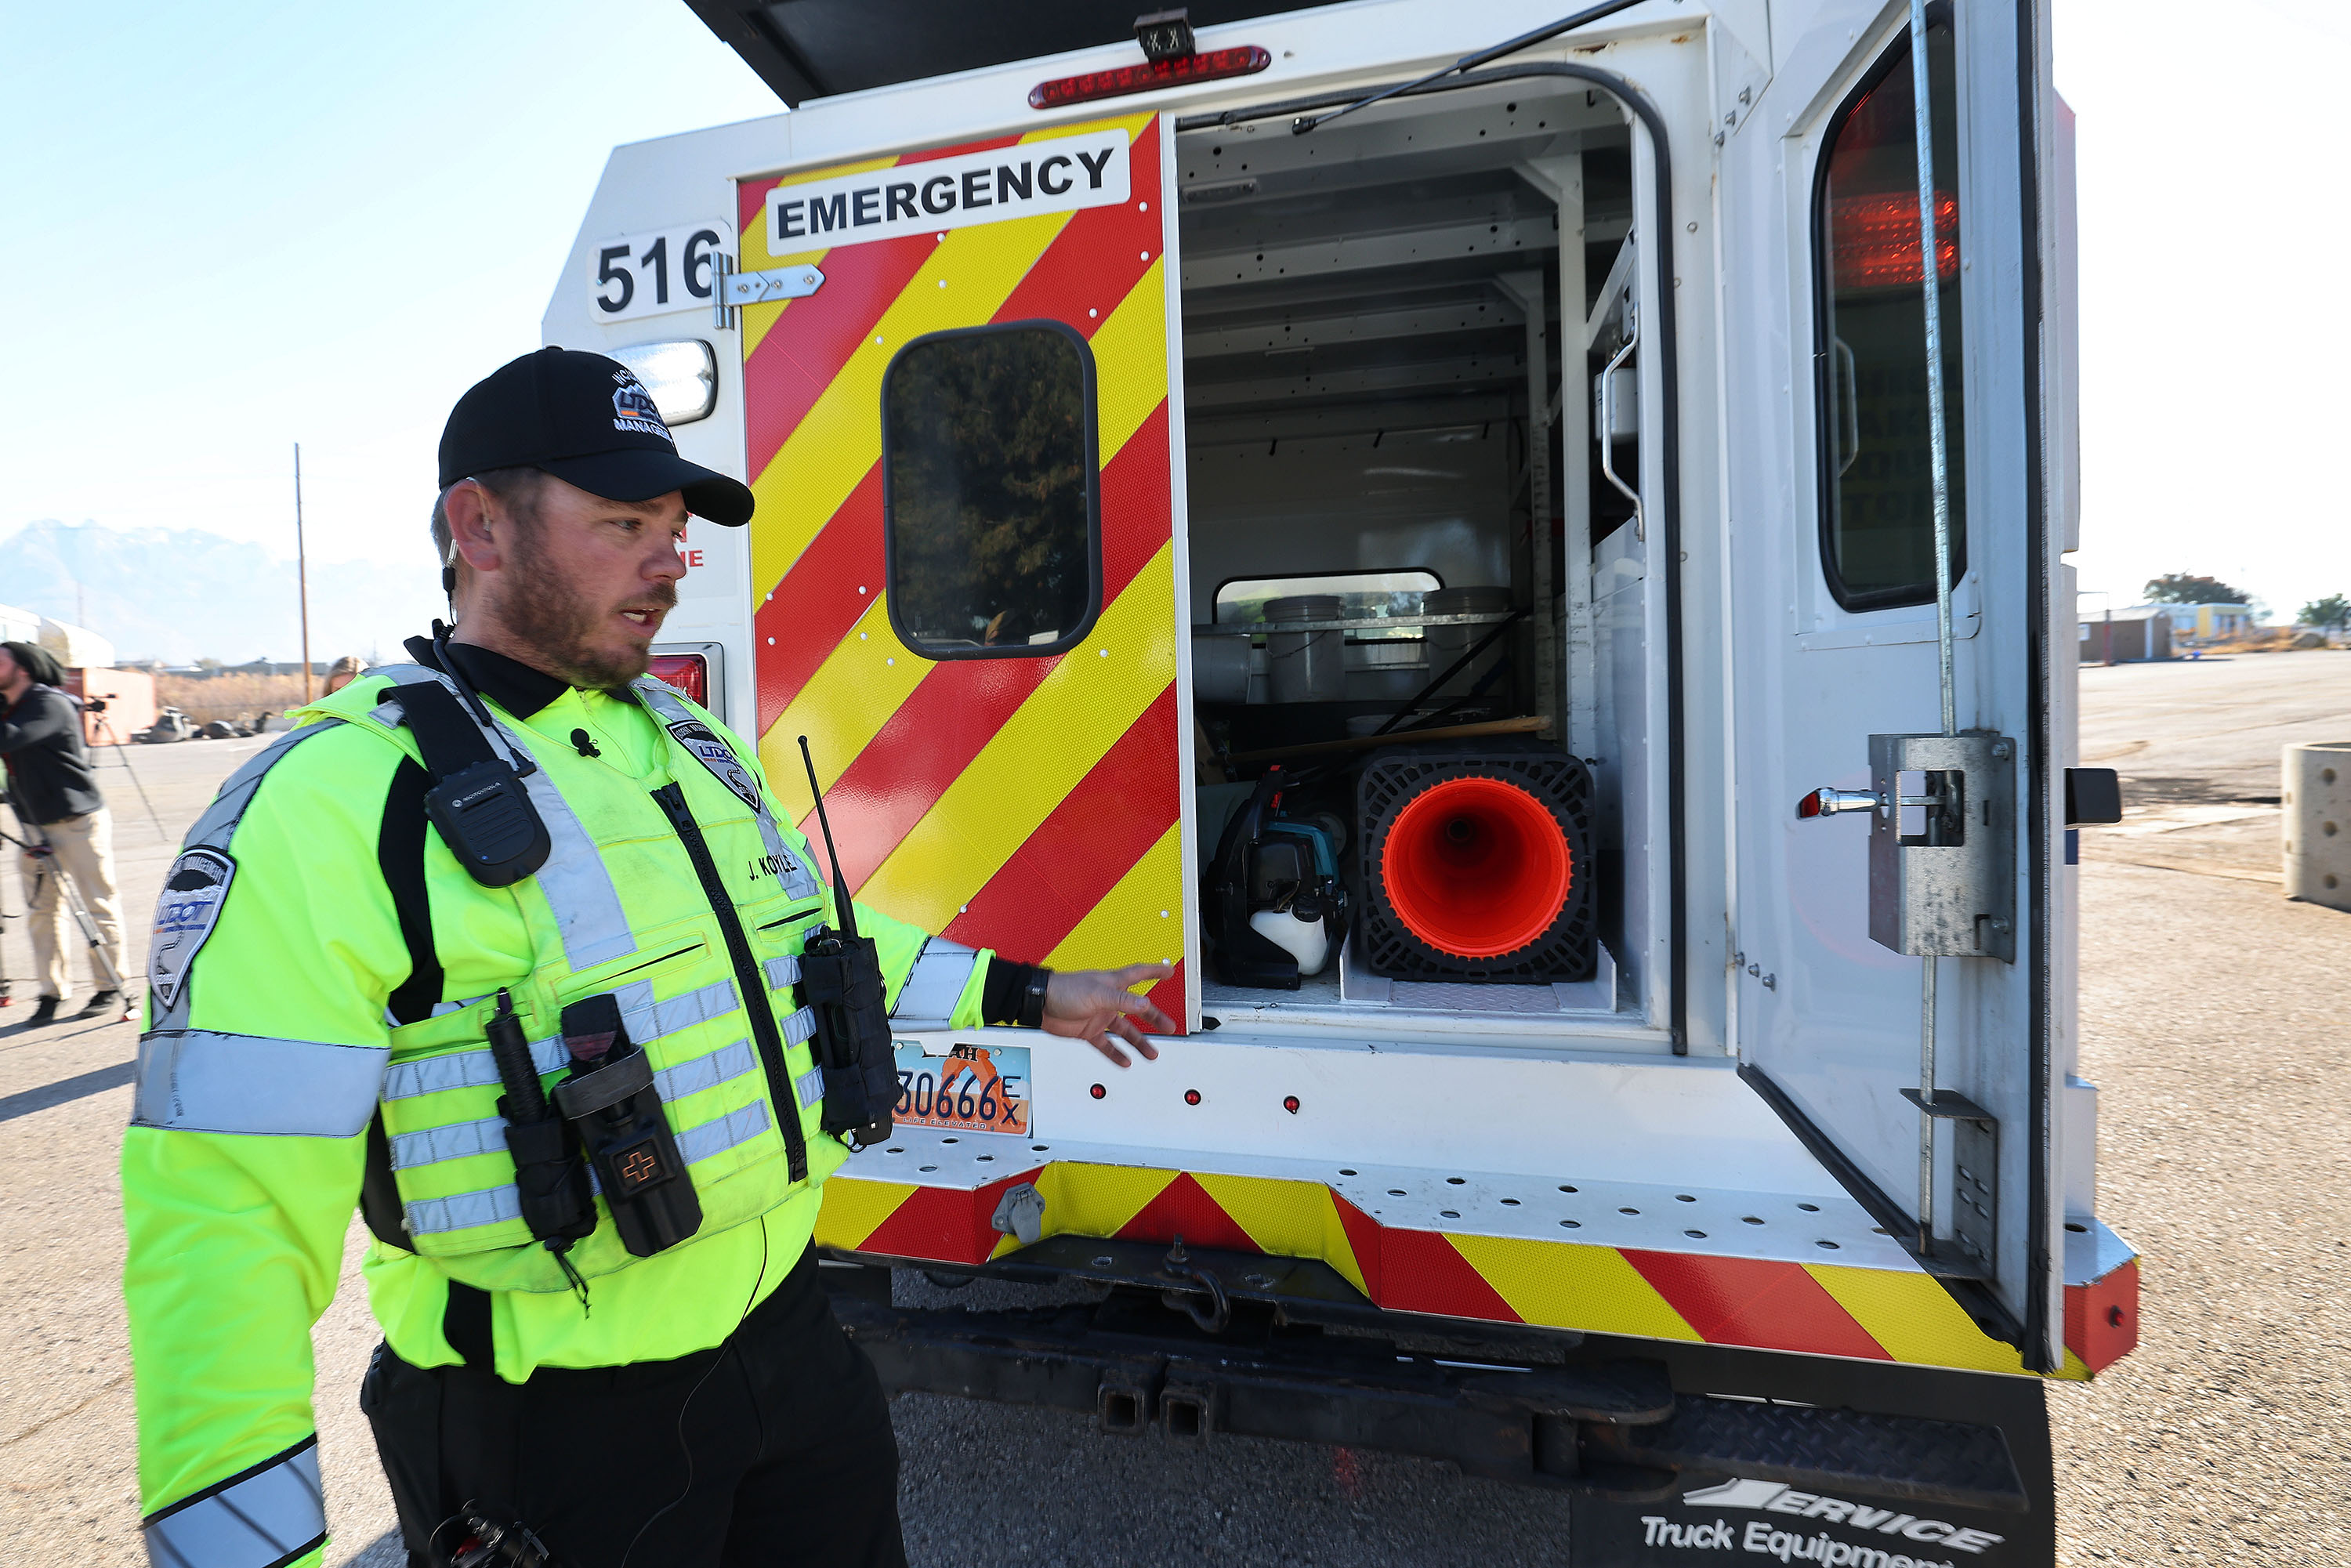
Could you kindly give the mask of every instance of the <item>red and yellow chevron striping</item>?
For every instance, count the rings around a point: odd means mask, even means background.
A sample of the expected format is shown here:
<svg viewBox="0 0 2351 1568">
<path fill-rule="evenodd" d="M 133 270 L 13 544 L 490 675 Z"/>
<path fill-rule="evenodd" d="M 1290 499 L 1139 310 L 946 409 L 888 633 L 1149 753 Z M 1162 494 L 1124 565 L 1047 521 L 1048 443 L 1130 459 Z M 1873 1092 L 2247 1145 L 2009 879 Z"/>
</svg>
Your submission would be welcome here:
<svg viewBox="0 0 2351 1568">
<path fill-rule="evenodd" d="M 836 1176 L 828 1184 L 815 1239 L 822 1245 L 878 1257 L 975 1264 L 1018 1250 L 1014 1239 L 993 1231 L 989 1222 L 1006 1188 L 1032 1182 L 1045 1200 L 1045 1233 L 1165 1243 L 1180 1235 L 1188 1246 L 1324 1260 L 1385 1310 L 1819 1355 L 2021 1374 L 2018 1352 L 1986 1336 L 1938 1283 L 1923 1273 L 1438 1232 L 1384 1226 L 1322 1183 L 1053 1161 L 967 1191 Z M 2136 1340 L 2137 1263 L 2092 1286 L 2068 1288 L 2065 1378 L 2085 1379 L 2126 1353 Z"/>
<path fill-rule="evenodd" d="M 1129 201 L 785 256 L 768 252 L 764 201 L 775 185 L 1014 145 L 1005 138 L 741 185 L 741 266 L 747 270 L 815 260 L 826 275 L 816 295 L 744 312 L 747 454 L 760 508 L 752 528 L 760 745 L 771 784 L 798 817 L 810 814 L 793 740 L 810 737 L 849 882 L 862 899 L 903 918 L 1031 960 L 1180 958 L 1185 883 L 1178 843 L 1176 658 L 1165 256 L 1160 118 L 1148 114 L 1033 133 L 1020 141 L 1119 128 L 1129 136 Z M 1094 362 L 1102 608 L 1083 643 L 1058 655 L 932 661 L 899 641 L 887 610 L 880 387 L 903 346 L 932 331 L 1035 319 L 1061 322 L 1087 340 Z M 1184 1014 L 1183 976 L 1154 993 L 1169 1013 Z"/>
</svg>

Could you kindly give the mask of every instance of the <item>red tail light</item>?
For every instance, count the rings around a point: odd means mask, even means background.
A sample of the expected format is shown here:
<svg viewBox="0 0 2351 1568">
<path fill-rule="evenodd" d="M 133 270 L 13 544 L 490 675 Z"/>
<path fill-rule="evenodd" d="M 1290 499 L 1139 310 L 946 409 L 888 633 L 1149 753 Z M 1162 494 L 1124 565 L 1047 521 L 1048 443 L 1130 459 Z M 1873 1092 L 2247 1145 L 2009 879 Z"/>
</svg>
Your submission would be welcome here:
<svg viewBox="0 0 2351 1568">
<path fill-rule="evenodd" d="M 656 653 L 650 658 L 649 674 L 676 688 L 698 705 L 707 707 L 709 704 L 707 662 L 705 655 L 698 653 Z"/>
<path fill-rule="evenodd" d="M 1107 70 L 1044 81 L 1033 88 L 1028 98 L 1032 109 L 1046 110 L 1189 83 L 1249 75 L 1265 69 L 1270 63 L 1270 51 L 1257 46 L 1244 46 L 1181 56 Z"/>
<path fill-rule="evenodd" d="M 1920 224 L 1916 192 L 1835 196 L 1829 202 L 1829 219 L 1834 248 L 1834 284 L 1839 292 L 1906 286 L 1916 288 L 1920 283 Z M 1958 204 L 1954 193 L 1938 191 L 1935 200 L 1938 277 L 1945 282 L 1955 278 L 1959 268 Z"/>
</svg>

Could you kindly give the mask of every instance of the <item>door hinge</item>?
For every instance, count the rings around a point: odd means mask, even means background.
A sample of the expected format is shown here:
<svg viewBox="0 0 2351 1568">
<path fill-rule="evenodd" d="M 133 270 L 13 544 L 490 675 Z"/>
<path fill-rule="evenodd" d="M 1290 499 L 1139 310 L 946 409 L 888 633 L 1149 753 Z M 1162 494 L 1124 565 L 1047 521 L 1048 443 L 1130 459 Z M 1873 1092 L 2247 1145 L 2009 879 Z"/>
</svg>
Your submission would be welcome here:
<svg viewBox="0 0 2351 1568">
<path fill-rule="evenodd" d="M 724 256 L 714 256 L 714 325 L 721 330 L 735 327 L 734 310 L 743 306 L 806 298 L 814 295 L 826 280 L 823 272 L 810 263 L 762 270 L 737 271 Z"/>
<path fill-rule="evenodd" d="M 1991 1113 L 1954 1091 L 1944 1089 L 1927 1096 L 1907 1087 L 1900 1092 L 1929 1119 L 1949 1121 L 1953 1130 L 1954 1180 L 1950 1217 L 1953 1238 L 1966 1261 L 1990 1279 L 1995 1269 L 1997 1218 L 1998 1120 Z"/>
</svg>

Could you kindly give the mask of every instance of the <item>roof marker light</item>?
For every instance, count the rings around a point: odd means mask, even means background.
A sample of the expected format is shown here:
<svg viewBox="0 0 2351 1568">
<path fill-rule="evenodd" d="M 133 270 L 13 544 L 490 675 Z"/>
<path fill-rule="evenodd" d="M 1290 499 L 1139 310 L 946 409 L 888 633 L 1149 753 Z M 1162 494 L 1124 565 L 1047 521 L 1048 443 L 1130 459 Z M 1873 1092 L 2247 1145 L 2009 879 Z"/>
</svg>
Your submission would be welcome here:
<svg viewBox="0 0 2351 1568">
<path fill-rule="evenodd" d="M 1042 110 L 1181 85 L 1245 76 L 1265 70 L 1270 63 L 1270 52 L 1259 46 L 1242 46 L 1171 57 L 1102 71 L 1092 72 L 1040 82 L 1028 95 L 1031 108 Z"/>
</svg>

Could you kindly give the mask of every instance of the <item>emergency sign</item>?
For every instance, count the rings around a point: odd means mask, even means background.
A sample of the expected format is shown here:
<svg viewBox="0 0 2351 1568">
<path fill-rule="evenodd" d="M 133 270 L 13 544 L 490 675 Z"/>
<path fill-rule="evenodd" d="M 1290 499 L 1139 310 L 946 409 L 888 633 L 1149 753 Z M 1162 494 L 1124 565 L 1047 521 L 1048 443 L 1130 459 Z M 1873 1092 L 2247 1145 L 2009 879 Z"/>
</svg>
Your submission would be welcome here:
<svg viewBox="0 0 2351 1568">
<path fill-rule="evenodd" d="M 860 244 L 934 231 L 1124 203 L 1129 195 L 1129 134 L 1114 128 L 796 183 L 778 184 L 768 193 L 768 250 L 778 256 L 825 246 Z"/>
</svg>

